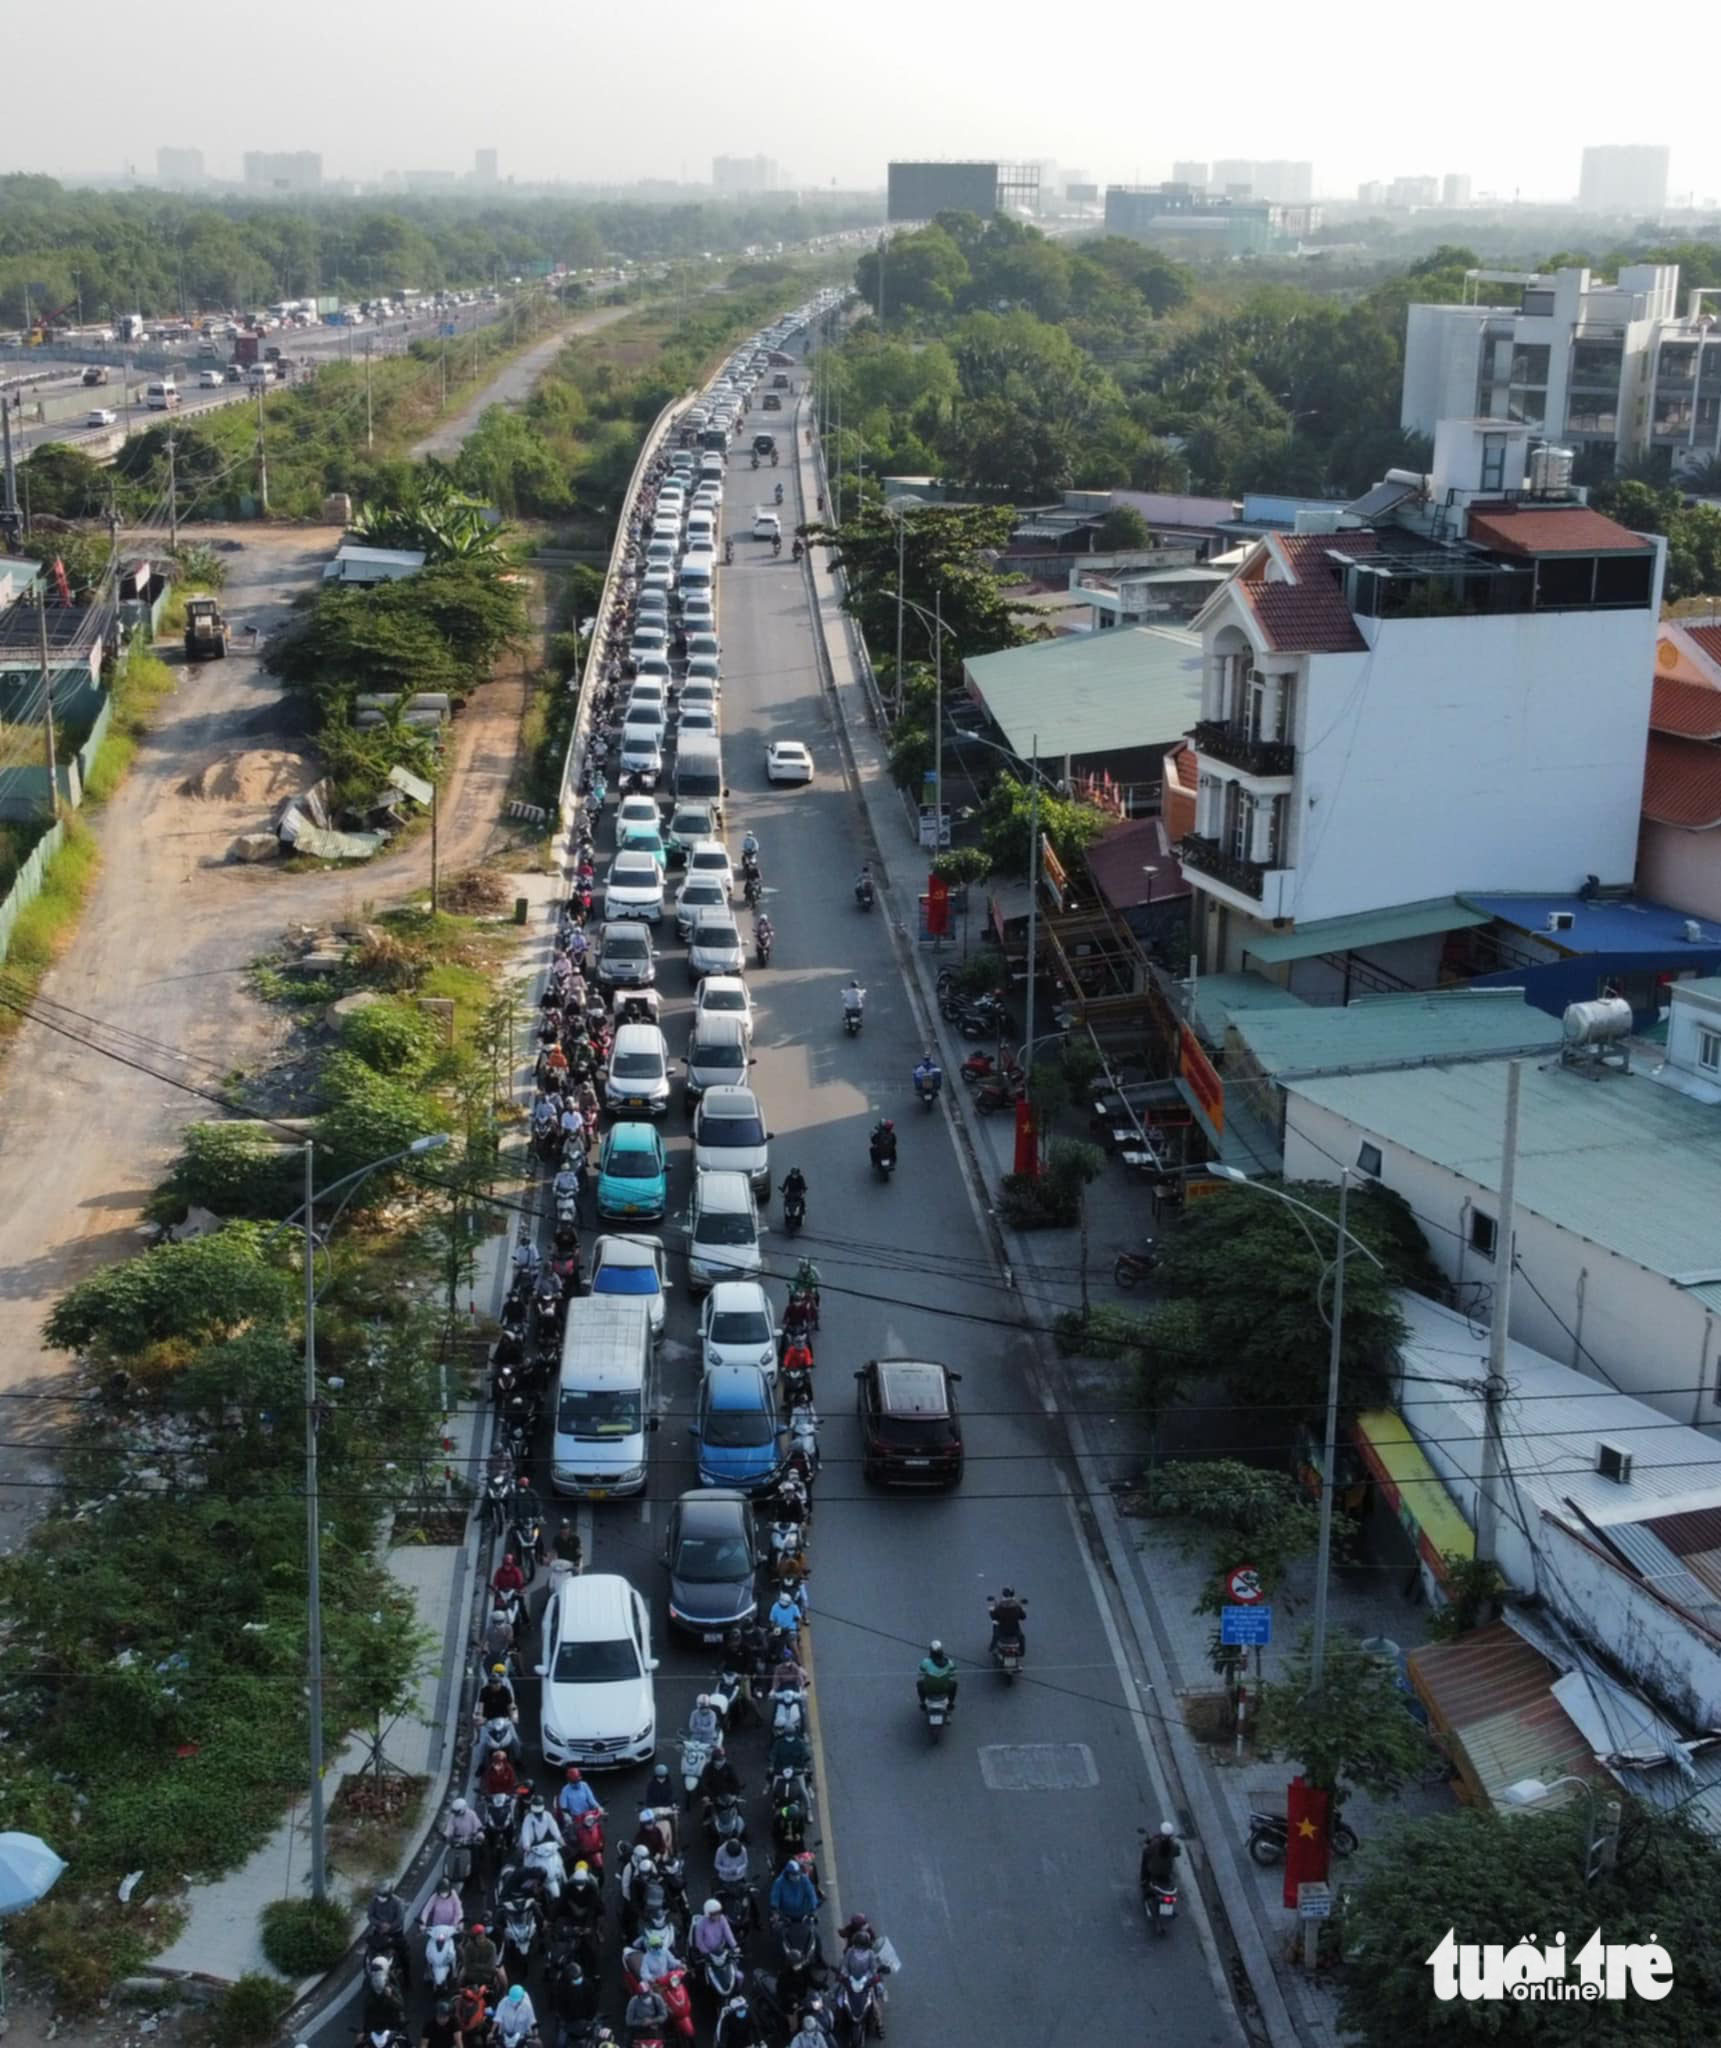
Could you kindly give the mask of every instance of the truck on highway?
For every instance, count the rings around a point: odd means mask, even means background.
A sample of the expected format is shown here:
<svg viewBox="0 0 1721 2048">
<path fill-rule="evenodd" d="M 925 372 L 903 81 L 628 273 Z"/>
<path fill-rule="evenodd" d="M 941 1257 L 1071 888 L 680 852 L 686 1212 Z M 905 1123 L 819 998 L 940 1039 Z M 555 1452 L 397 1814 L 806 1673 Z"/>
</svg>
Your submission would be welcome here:
<svg viewBox="0 0 1721 2048">
<path fill-rule="evenodd" d="M 234 337 L 232 361 L 242 368 L 248 367 L 260 360 L 263 344 L 260 336 L 256 333 L 242 332 Z"/>
<path fill-rule="evenodd" d="M 106 385 L 109 381 L 109 371 L 104 365 L 91 364 L 84 369 L 81 380 L 83 387 L 96 387 Z"/>
<path fill-rule="evenodd" d="M 139 312 L 119 315 L 115 323 L 119 339 L 128 342 L 135 342 L 148 339 L 143 316 Z"/>
</svg>

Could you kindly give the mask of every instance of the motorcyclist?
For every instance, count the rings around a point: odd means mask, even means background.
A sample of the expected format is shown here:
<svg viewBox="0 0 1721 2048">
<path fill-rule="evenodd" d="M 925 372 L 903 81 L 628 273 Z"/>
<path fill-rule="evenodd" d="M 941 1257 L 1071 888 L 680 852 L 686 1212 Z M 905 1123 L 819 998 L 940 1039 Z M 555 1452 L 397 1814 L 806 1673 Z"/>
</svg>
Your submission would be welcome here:
<svg viewBox="0 0 1721 2048">
<path fill-rule="evenodd" d="M 760 2048 L 763 2039 L 745 1996 L 738 1993 L 724 2005 L 718 2019 L 714 2036 L 715 2048 Z"/>
<path fill-rule="evenodd" d="M 928 1049 L 913 1069 L 913 1083 L 917 1096 L 929 1088 L 935 1096 L 942 1087 L 942 1071 L 933 1051 Z"/>
<path fill-rule="evenodd" d="M 519 1561 L 513 1551 L 507 1551 L 492 1577 L 491 1588 L 504 1612 L 509 1609 L 522 1597 L 527 1582 Z M 509 1504 L 512 1512 L 519 1512 L 512 1497 Z"/>
<path fill-rule="evenodd" d="M 1144 1843 L 1140 1859 L 1139 1882 L 1144 1891 L 1152 1884 L 1169 1889 L 1174 1883 L 1177 1865 L 1182 1853 L 1174 1824 L 1166 1819 Z"/>
<path fill-rule="evenodd" d="M 464 2037 L 452 2002 L 446 1998 L 437 2000 L 431 2012 L 427 2017 L 421 2035 L 420 2048 L 462 2048 Z"/>
<path fill-rule="evenodd" d="M 995 1651 L 1001 1642 L 1014 1641 L 1025 1650 L 1025 1629 L 1026 1599 L 1016 1594 L 1012 1587 L 1005 1585 L 998 1596 L 988 1600 L 988 1609 L 992 1624 L 991 1646 Z"/>
<path fill-rule="evenodd" d="M 639 1851 L 643 1849 L 647 1856 L 654 1861 L 667 1857 L 670 1852 L 670 1837 L 667 1828 L 660 1823 L 654 1808 L 641 1809 L 634 1839 L 635 1845 L 634 1864 L 637 1869 L 639 1861 Z"/>
<path fill-rule="evenodd" d="M 519 1730 L 507 1716 L 494 1716 L 485 1723 L 479 1737 L 475 1763 L 482 1776 L 487 1773 L 490 1759 L 495 1752 L 502 1752 L 516 1771 L 524 1757 Z"/>
<path fill-rule="evenodd" d="M 480 1795 L 487 1798 L 503 1794 L 513 1795 L 519 1788 L 519 1778 L 514 1766 L 514 1759 L 505 1748 L 496 1748 L 490 1752 L 478 1767 Z"/>
<path fill-rule="evenodd" d="M 497 2010 L 495 2018 L 497 2038 L 504 2048 L 519 2048 L 537 2028 L 537 2016 L 530 1998 L 523 1984 L 514 1984 L 509 1989 Z"/>
<path fill-rule="evenodd" d="M 512 1504 L 512 1513 L 515 1529 L 522 1531 L 537 1530 L 537 1560 L 541 1563 L 543 1555 L 543 1510 L 541 1502 L 526 1472 L 521 1472 L 517 1478 Z"/>
<path fill-rule="evenodd" d="M 715 1898 L 707 1898 L 701 1913 L 692 1925 L 691 1948 L 697 1955 L 705 1957 L 720 1956 L 730 1950 L 739 1950 L 740 1944 L 719 1900 Z"/>
<path fill-rule="evenodd" d="M 569 1918 L 581 1929 L 592 1928 L 601 1924 L 605 1910 L 602 1888 L 589 1864 L 580 1859 L 570 1874 L 564 1898 L 564 1908 Z"/>
<path fill-rule="evenodd" d="M 709 1695 L 702 1693 L 697 1698 L 695 1707 L 689 1717 L 688 1736 L 696 1742 L 703 1743 L 710 1749 L 715 1747 L 721 1736 L 721 1721 Z"/>
<path fill-rule="evenodd" d="M 930 1642 L 927 1656 L 921 1660 L 917 1675 L 917 1694 L 923 1706 L 929 1698 L 943 1698 L 953 1710 L 958 1690 L 957 1667 L 937 1638 Z"/>
<path fill-rule="evenodd" d="M 635 2042 L 663 2034 L 669 2023 L 669 2011 L 664 1999 L 652 1983 L 641 1979 L 638 1988 L 629 1998 L 624 2015 L 624 2022 Z"/>
<path fill-rule="evenodd" d="M 731 564 L 733 560 L 734 543 L 732 537 L 726 535 L 724 545 L 724 558 L 726 564 Z"/>
<path fill-rule="evenodd" d="M 894 1161 L 897 1153 L 897 1139 L 893 1120 L 882 1116 L 869 1134 L 869 1153 L 875 1164 L 885 1160 Z"/>
<path fill-rule="evenodd" d="M 390 1882 L 385 1881 L 376 1888 L 367 1910 L 367 1935 L 372 1942 L 387 1945 L 396 1962 L 402 1983 L 409 1979 L 409 1955 L 405 1934 L 406 1914 L 404 1905 Z"/>
<path fill-rule="evenodd" d="M 813 1371 L 815 1362 L 813 1352 L 806 1340 L 804 1332 L 797 1330 L 786 1339 L 782 1359 L 782 1368 L 785 1373 L 799 1372 L 809 1374 Z"/>
<path fill-rule="evenodd" d="M 871 898 L 876 886 L 869 863 L 863 863 L 853 888 L 857 899 L 864 900 Z"/>
<path fill-rule="evenodd" d="M 750 1855 L 745 1841 L 738 1836 L 725 1838 L 718 1843 L 714 1853 L 714 1872 L 719 1886 L 736 1886 L 746 1883 L 750 1869 Z"/>
<path fill-rule="evenodd" d="M 461 1947 L 460 1963 L 461 1981 L 466 1985 L 481 1988 L 499 1987 L 504 1981 L 498 1949 L 483 1923 L 473 1923 L 467 1940 Z"/>
<path fill-rule="evenodd" d="M 508 1679 L 505 1662 L 498 1661 L 491 1664 L 486 1682 L 480 1692 L 475 1710 L 475 1720 L 486 1721 L 500 1716 L 513 1720 L 518 1718 L 517 1700 L 512 1686 Z"/>
<path fill-rule="evenodd" d="M 800 1202 L 804 1205 L 807 1194 L 807 1181 L 801 1169 L 796 1165 L 790 1168 L 779 1188 L 786 1202 Z"/>
<path fill-rule="evenodd" d="M 784 500 L 784 491 L 782 483 L 779 482 L 775 487 L 774 494 L 774 503 L 780 506 Z"/>
<path fill-rule="evenodd" d="M 529 1227 L 522 1224 L 513 1251 L 513 1266 L 516 1274 L 536 1275 L 541 1256 L 537 1246 L 530 1236 Z M 550 1121 L 548 1098 L 540 1097 L 539 1102 L 546 1112 L 542 1122 Z M 534 1121 L 540 1121 L 535 1108 Z"/>
<path fill-rule="evenodd" d="M 629 1952 L 629 1961 L 634 1973 L 643 1984 L 655 1985 L 672 1971 L 682 1967 L 680 1960 L 674 1952 L 669 1931 L 661 1928 L 649 1932 L 640 1946 Z"/>
<path fill-rule="evenodd" d="M 770 1905 L 773 1915 L 784 1922 L 803 1922 L 816 1918 L 820 1904 L 819 1893 L 807 1869 L 797 1855 L 787 1860 L 771 1888 Z"/>
<path fill-rule="evenodd" d="M 441 1831 L 450 1851 L 450 1862 L 463 1853 L 467 1871 L 483 1833 L 483 1824 L 478 1814 L 464 1797 L 455 1797 Z"/>
<path fill-rule="evenodd" d="M 559 1813 L 566 1822 L 586 1813 L 595 1813 L 602 1819 L 604 1811 L 590 1785 L 586 1783 L 578 1766 L 568 1766 L 565 1776 L 565 1783 L 558 1793 L 556 1804 Z"/>
<path fill-rule="evenodd" d="M 800 1598 L 786 1585 L 779 1585 L 768 1615 L 768 1625 L 793 1637 L 799 1632 L 803 1618 L 804 1588 Z"/>
<path fill-rule="evenodd" d="M 361 2014 L 361 2042 L 365 2034 L 404 2031 L 405 2011 L 399 1981 L 389 1970 L 385 1960 L 380 1959 L 367 1971 Z"/>
<path fill-rule="evenodd" d="M 768 915 L 761 910 L 755 916 L 752 929 L 756 949 L 762 953 L 768 953 L 774 942 L 774 928 Z"/>
<path fill-rule="evenodd" d="M 753 831 L 747 830 L 741 842 L 741 853 L 743 861 L 757 861 L 760 851 L 759 841 Z"/>
<path fill-rule="evenodd" d="M 520 1827 L 519 1842 L 522 1853 L 527 1853 L 542 1843 L 549 1842 L 560 1848 L 564 1846 L 563 1837 L 556 1816 L 551 1812 L 542 1795 L 533 1798 Z"/>
<path fill-rule="evenodd" d="M 720 1736 L 715 1742 L 702 1779 L 700 1789 L 705 1799 L 714 1800 L 728 1796 L 739 1797 L 743 1788 L 742 1782 Z"/>
<path fill-rule="evenodd" d="M 462 1904 L 451 1880 L 445 1876 L 440 1881 L 420 1916 L 420 1927 L 427 1930 L 436 1927 L 461 1927 L 464 1923 Z"/>
<path fill-rule="evenodd" d="M 864 1011 L 866 991 L 855 977 L 841 991 L 842 1006 L 845 1017 L 851 1015 L 860 1016 Z"/>
<path fill-rule="evenodd" d="M 792 545 L 792 559 L 798 563 L 803 559 L 804 551 L 804 542 L 797 536 Z"/>
</svg>

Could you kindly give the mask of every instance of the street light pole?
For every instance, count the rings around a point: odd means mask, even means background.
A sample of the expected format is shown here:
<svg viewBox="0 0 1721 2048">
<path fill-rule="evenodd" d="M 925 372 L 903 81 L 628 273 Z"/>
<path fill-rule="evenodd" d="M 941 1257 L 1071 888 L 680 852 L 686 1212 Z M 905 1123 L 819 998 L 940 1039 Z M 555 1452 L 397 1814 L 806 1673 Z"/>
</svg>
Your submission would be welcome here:
<svg viewBox="0 0 1721 2048">
<path fill-rule="evenodd" d="M 904 516 L 899 510 L 896 516 L 898 547 L 895 677 L 895 694 L 899 710 L 903 699 L 903 668 L 904 604 L 904 547 L 905 543 Z"/>
<path fill-rule="evenodd" d="M 1338 1242 L 1334 1268 L 1334 1284 L 1317 1561 L 1317 1578 L 1311 1653 L 1312 1689 L 1318 1695 L 1323 1682 L 1328 1630 L 1329 1575 L 1336 1478 L 1336 1437 L 1339 1397 L 1348 1223 L 1349 1169 L 1341 1168 L 1339 1176 Z"/>
<path fill-rule="evenodd" d="M 1035 1037 L 1035 989 L 1037 973 L 1037 904 L 1040 857 L 1039 803 L 1040 799 L 1040 777 L 1037 765 L 1037 732 L 1032 739 L 1032 775 L 1031 792 L 1027 975 L 1024 1044 L 1031 1048 Z M 1038 1138 L 1036 1129 L 1036 1163 Z"/>
<path fill-rule="evenodd" d="M 943 848 L 944 795 L 942 773 L 942 655 L 943 629 L 940 587 L 935 593 L 935 624 L 934 641 L 935 663 L 934 750 L 934 795 L 935 803 L 934 856 Z M 899 622 L 901 616 L 899 579 Z"/>
</svg>

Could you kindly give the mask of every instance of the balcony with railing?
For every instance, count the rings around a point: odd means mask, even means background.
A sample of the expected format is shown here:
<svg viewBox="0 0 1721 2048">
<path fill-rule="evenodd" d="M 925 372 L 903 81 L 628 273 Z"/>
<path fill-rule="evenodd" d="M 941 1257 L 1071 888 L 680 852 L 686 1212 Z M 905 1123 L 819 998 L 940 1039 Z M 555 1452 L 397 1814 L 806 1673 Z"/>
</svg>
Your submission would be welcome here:
<svg viewBox="0 0 1721 2048">
<path fill-rule="evenodd" d="M 1179 856 L 1184 864 L 1238 892 L 1259 901 L 1263 896 L 1267 868 L 1265 864 L 1237 856 L 1224 847 L 1218 840 L 1198 833 L 1184 835 L 1178 843 Z"/>
<path fill-rule="evenodd" d="M 1205 719 L 1195 723 L 1190 736 L 1197 751 L 1254 776 L 1262 778 L 1291 776 L 1294 772 L 1296 750 L 1292 742 L 1258 737 L 1243 722 L 1224 719 Z"/>
</svg>

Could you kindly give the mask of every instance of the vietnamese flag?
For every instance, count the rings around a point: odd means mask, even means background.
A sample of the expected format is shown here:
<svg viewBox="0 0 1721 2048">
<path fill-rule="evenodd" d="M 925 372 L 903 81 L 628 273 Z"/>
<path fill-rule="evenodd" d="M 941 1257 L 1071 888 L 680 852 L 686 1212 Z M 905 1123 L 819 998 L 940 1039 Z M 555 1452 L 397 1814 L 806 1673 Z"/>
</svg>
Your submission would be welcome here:
<svg viewBox="0 0 1721 2048">
<path fill-rule="evenodd" d="M 63 560 L 57 555 L 51 568 L 62 605 L 70 606 L 73 602 L 72 594 Z"/>
<path fill-rule="evenodd" d="M 927 902 L 927 929 L 930 936 L 940 937 L 947 936 L 950 930 L 950 897 L 949 884 L 945 878 L 934 872 L 929 875 Z"/>
<path fill-rule="evenodd" d="M 1039 1172 L 1039 1159 L 1034 1110 L 1031 1102 L 1024 1098 L 1016 1103 L 1014 1170 L 1019 1175 L 1037 1177 Z"/>
<path fill-rule="evenodd" d="M 1310 1786 L 1300 1775 L 1287 1786 L 1287 1815 L 1288 1825 L 1283 1902 L 1291 1910 L 1298 1906 L 1298 1886 L 1305 1882 L 1323 1882 L 1328 1878 L 1329 1854 L 1330 1797 L 1328 1790 Z"/>
</svg>

